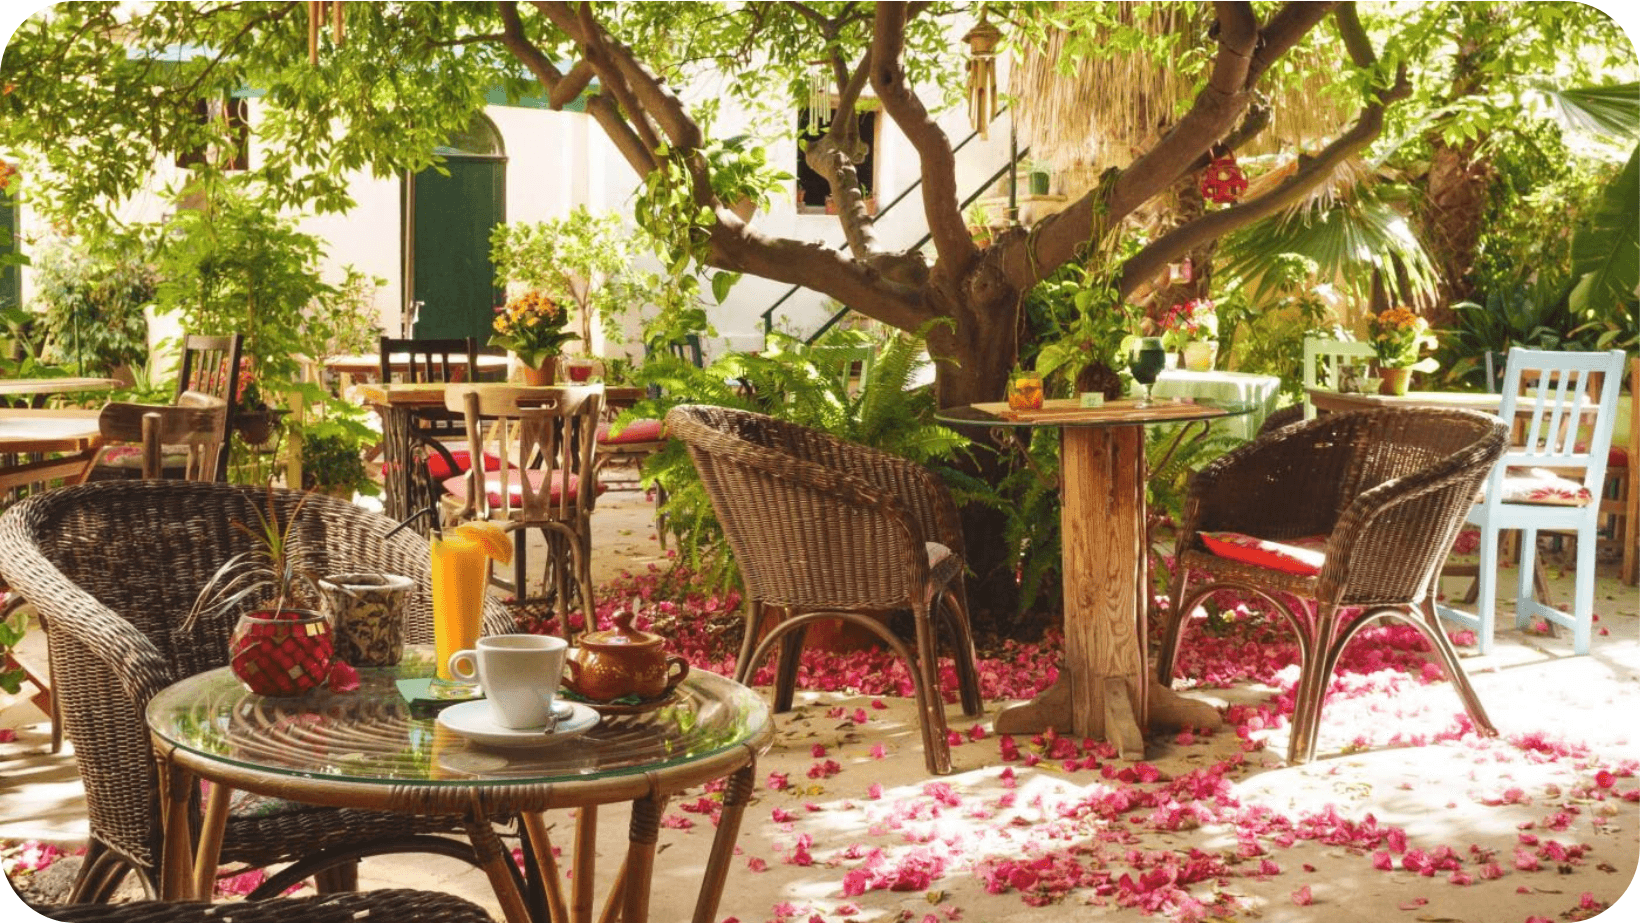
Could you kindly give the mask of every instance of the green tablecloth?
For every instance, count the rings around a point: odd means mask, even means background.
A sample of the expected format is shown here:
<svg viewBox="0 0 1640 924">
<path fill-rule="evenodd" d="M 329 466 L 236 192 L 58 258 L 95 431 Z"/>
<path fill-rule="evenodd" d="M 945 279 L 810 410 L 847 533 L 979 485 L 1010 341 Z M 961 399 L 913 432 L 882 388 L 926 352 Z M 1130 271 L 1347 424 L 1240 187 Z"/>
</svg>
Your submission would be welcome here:
<svg viewBox="0 0 1640 924">
<path fill-rule="evenodd" d="M 1280 387 L 1280 378 L 1273 376 L 1221 371 L 1193 372 L 1176 368 L 1162 371 L 1151 392 L 1158 397 L 1188 397 L 1214 399 L 1225 402 L 1250 402 L 1256 406 L 1253 412 L 1213 422 L 1213 431 L 1247 440 L 1254 439 L 1266 416 L 1275 409 Z"/>
</svg>

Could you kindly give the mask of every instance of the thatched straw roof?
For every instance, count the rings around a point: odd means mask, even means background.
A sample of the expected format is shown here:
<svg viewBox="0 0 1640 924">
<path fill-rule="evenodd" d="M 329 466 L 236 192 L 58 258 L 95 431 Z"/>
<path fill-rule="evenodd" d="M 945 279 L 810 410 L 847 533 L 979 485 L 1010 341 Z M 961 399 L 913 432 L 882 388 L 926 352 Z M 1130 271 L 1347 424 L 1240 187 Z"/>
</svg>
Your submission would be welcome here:
<svg viewBox="0 0 1640 924">
<path fill-rule="evenodd" d="M 1148 149 L 1190 104 L 1199 87 L 1201 66 L 1185 71 L 1171 65 L 1190 60 L 1207 66 L 1216 48 L 1209 34 L 1213 16 L 1209 5 L 1166 5 L 1125 2 L 1115 5 L 1115 20 L 1157 36 L 1175 35 L 1177 43 L 1161 67 L 1148 52 L 1123 50 L 1104 42 L 1119 27 L 1102 27 L 1090 35 L 1051 30 L 1040 42 L 1020 42 L 1009 68 L 1009 93 L 1021 145 L 1030 145 L 1033 159 L 1050 163 L 1064 178 L 1067 193 L 1075 194 L 1091 187 L 1101 169 L 1128 164 L 1138 152 Z M 1256 155 L 1298 145 L 1315 146 L 1345 125 L 1352 114 L 1334 104 L 1320 88 L 1338 68 L 1338 50 L 1307 43 L 1288 55 L 1294 61 L 1328 62 L 1326 67 L 1303 68 L 1314 77 L 1295 87 L 1275 87 L 1271 73 L 1263 83 L 1273 102 L 1272 123 L 1238 154 Z"/>
</svg>

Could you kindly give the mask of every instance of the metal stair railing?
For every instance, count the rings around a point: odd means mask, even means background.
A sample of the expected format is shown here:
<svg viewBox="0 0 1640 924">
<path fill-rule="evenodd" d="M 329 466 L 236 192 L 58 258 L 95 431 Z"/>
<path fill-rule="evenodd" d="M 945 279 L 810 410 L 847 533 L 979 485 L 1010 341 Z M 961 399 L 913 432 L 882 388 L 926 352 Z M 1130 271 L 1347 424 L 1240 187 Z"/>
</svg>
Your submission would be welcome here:
<svg viewBox="0 0 1640 924">
<path fill-rule="evenodd" d="M 1012 153 L 1008 163 L 986 179 L 968 196 L 959 204 L 959 212 L 965 210 L 998 180 L 1014 171 L 1022 158 L 1028 155 L 1030 148 Z M 765 336 L 772 332 L 774 312 L 785 302 L 805 287 L 794 284 L 768 307 L 761 315 Z M 805 343 L 812 344 L 853 309 L 845 306 L 805 339 Z M 922 180 L 920 176 L 891 201 L 873 218 L 874 222 L 886 214 L 922 185 Z M 974 131 L 953 148 L 953 155 L 959 152 L 979 135 L 979 131 Z M 908 249 L 917 250 L 926 245 L 931 239 L 931 232 L 926 232 Z"/>
</svg>

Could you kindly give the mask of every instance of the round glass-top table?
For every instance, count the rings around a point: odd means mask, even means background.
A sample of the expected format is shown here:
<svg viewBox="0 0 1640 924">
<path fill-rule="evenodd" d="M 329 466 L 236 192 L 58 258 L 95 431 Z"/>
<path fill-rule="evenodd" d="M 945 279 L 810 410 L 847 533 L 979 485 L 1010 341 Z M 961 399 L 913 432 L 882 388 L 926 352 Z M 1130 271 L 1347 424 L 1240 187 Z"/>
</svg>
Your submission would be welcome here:
<svg viewBox="0 0 1640 924">
<path fill-rule="evenodd" d="M 430 650 L 414 648 L 396 668 L 360 669 L 360 688 L 347 694 L 320 690 L 300 697 L 272 698 L 248 693 L 226 667 L 196 675 L 167 687 L 150 702 L 145 716 L 167 774 L 183 781 L 167 785 L 171 818 L 186 818 L 192 777 L 209 779 L 214 785 L 191 876 L 187 871 L 192 850 L 186 825 L 166 826 L 165 890 L 180 899 L 201 893 L 213 873 L 231 789 L 328 806 L 466 817 L 468 834 L 508 919 L 526 919 L 545 910 L 555 920 L 567 919 L 540 812 L 578 807 L 572 904 L 576 921 L 590 918 L 597 805 L 625 801 L 634 803 L 630 844 L 613 901 L 626 920 L 642 920 L 647 914 L 649 886 L 662 806 L 671 794 L 728 776 L 723 810 L 696 910 L 697 919 L 712 919 L 754 779 L 755 761 L 773 740 L 773 723 L 765 700 L 739 683 L 702 671 L 691 671 L 672 701 L 647 713 L 605 715 L 587 732 L 538 747 L 497 747 L 471 742 L 408 703 L 398 682 L 432 676 Z M 489 818 L 520 813 L 552 907 L 528 909 Z"/>
<path fill-rule="evenodd" d="M 1160 700 L 1171 714 L 1191 707 L 1151 680 L 1146 658 L 1148 567 L 1145 494 L 1147 472 L 1144 426 L 1160 424 L 1197 424 L 1252 412 L 1257 404 L 1190 399 L 1116 400 L 1088 409 L 1071 399 L 1047 401 L 1040 410 L 1012 411 L 1002 402 L 941 409 L 935 419 L 952 426 L 998 428 L 1058 427 L 1061 441 L 1061 533 L 1065 650 L 1059 679 L 1032 700 L 999 711 L 993 726 L 998 733 L 1037 733 L 1047 728 L 1110 741 L 1127 761 L 1144 758 L 1144 737 L 1154 702 Z M 1191 428 L 1185 425 L 1175 437 L 1174 447 Z"/>
</svg>

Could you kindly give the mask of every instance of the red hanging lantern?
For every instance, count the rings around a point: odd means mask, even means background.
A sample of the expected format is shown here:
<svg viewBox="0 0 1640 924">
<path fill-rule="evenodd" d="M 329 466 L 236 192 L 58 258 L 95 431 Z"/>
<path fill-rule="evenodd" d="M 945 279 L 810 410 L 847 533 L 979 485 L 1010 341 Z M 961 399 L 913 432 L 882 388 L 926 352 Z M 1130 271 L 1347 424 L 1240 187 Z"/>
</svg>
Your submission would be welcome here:
<svg viewBox="0 0 1640 924">
<path fill-rule="evenodd" d="M 1215 146 L 1213 158 L 1202 174 L 1200 181 L 1200 190 L 1204 198 L 1221 205 L 1235 203 L 1248 186 L 1248 181 L 1236 163 L 1233 153 L 1227 147 Z"/>
</svg>

